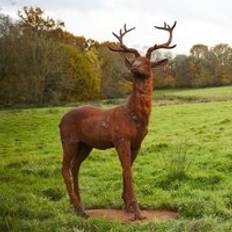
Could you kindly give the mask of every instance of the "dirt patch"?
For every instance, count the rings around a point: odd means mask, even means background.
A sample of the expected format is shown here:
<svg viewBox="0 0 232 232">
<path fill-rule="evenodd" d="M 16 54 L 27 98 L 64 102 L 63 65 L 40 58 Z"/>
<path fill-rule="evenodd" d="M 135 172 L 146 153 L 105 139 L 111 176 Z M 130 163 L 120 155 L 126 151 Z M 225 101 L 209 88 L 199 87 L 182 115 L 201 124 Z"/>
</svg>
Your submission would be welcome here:
<svg viewBox="0 0 232 232">
<path fill-rule="evenodd" d="M 123 223 L 147 223 L 151 221 L 158 220 L 164 220 L 177 219 L 178 215 L 178 213 L 172 211 L 160 210 L 142 210 L 142 215 L 146 217 L 144 220 L 141 220 L 133 221 L 134 214 L 132 213 L 128 213 L 122 210 L 118 209 L 90 209 L 85 211 L 87 212 L 87 213 L 90 217 L 95 218 L 103 218 L 112 221 L 117 221 Z"/>
</svg>

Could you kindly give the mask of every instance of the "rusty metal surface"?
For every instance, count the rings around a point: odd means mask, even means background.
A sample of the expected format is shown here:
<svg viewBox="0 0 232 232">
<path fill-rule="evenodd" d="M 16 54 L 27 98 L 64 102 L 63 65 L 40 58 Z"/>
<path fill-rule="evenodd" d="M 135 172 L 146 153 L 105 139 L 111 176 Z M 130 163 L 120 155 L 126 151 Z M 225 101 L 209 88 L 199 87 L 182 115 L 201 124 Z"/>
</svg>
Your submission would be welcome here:
<svg viewBox="0 0 232 232">
<path fill-rule="evenodd" d="M 134 219 L 143 219 L 144 217 L 141 213 L 133 190 L 132 179 L 132 165 L 139 151 L 142 142 L 148 131 L 149 118 L 152 106 L 153 76 L 152 68 L 166 63 L 167 59 L 153 62 L 150 61 L 151 53 L 155 50 L 162 48 L 172 49 L 176 46 L 170 46 L 172 39 L 172 32 L 175 27 L 176 23 L 171 27 L 165 23 L 163 27 L 155 27 L 169 32 L 169 38 L 167 42 L 159 45 L 156 44 L 148 49 L 146 56 L 142 57 L 136 49 L 127 47 L 123 42 L 123 36 L 136 28 L 127 29 L 124 24 L 124 30 L 120 30 L 119 35 L 113 34 L 119 41 L 119 47 L 110 49 L 115 52 L 122 52 L 126 54 L 130 53 L 134 55 L 134 60 L 130 61 L 125 55 L 125 61 L 133 76 L 133 90 L 125 104 L 109 109 L 101 109 L 91 106 L 82 106 L 72 110 L 63 116 L 60 125 L 60 132 L 63 150 L 63 163 L 62 172 L 70 200 L 78 214 L 87 218 L 87 214 L 81 204 L 81 200 L 79 191 L 78 176 L 80 165 L 88 156 L 93 148 L 104 149 L 115 147 L 120 160 L 123 172 L 123 187 L 122 198 L 125 204 L 125 210 L 129 212 L 134 212 Z"/>
</svg>

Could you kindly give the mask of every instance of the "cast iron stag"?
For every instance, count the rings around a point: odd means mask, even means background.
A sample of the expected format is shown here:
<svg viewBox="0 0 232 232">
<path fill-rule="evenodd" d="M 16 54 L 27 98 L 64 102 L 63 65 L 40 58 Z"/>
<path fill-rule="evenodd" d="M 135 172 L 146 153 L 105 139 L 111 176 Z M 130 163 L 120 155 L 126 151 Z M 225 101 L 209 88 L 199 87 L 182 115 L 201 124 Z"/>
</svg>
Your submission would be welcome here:
<svg viewBox="0 0 232 232">
<path fill-rule="evenodd" d="M 142 215 L 135 196 L 132 183 L 132 166 L 140 148 L 142 142 L 148 131 L 147 129 L 152 106 L 153 76 L 152 68 L 162 65 L 167 63 L 167 59 L 151 62 L 151 56 L 152 52 L 158 49 L 172 49 L 177 45 L 170 46 L 172 39 L 172 32 L 176 25 L 176 21 L 171 27 L 164 22 L 164 27 L 155 27 L 155 28 L 169 32 L 169 38 L 167 42 L 162 44 L 156 44 L 148 49 L 145 57 L 142 57 L 136 49 L 127 47 L 123 42 L 123 36 L 136 28 L 127 29 L 124 24 L 124 30 L 120 30 L 119 35 L 112 33 L 119 40 L 119 46 L 114 48 L 110 47 L 112 51 L 129 54 L 134 54 L 134 60 L 132 61 L 125 56 L 125 63 L 129 68 L 133 75 L 133 90 L 128 98 L 126 103 L 110 109 L 101 109 L 90 106 L 82 106 L 72 110 L 64 115 L 60 124 L 60 131 L 63 150 L 63 163 L 62 172 L 64 180 L 70 200 L 78 214 L 84 217 L 88 216 L 82 206 L 79 190 L 78 175 L 81 163 L 87 158 L 93 148 L 104 149 L 115 147 L 121 163 L 123 175 L 123 187 L 122 198 L 125 204 L 125 210 L 134 213 L 134 219 L 144 219 Z"/>
</svg>

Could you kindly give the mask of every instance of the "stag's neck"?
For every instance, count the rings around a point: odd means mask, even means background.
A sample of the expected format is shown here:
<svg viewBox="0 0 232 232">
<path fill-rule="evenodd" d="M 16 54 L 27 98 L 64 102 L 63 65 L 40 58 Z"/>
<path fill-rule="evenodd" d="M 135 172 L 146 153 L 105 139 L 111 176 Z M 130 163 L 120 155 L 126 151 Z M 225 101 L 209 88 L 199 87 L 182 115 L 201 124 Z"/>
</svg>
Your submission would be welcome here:
<svg viewBox="0 0 232 232">
<path fill-rule="evenodd" d="M 131 115 L 133 119 L 141 124 L 146 125 L 144 126 L 148 125 L 150 113 L 151 113 L 152 103 L 153 82 L 153 78 L 152 71 L 151 73 L 148 77 L 144 78 L 143 78 L 136 76 L 134 77 L 133 90 L 131 94 L 128 99 L 127 106 L 128 111 L 129 109 L 129 114 Z"/>
</svg>

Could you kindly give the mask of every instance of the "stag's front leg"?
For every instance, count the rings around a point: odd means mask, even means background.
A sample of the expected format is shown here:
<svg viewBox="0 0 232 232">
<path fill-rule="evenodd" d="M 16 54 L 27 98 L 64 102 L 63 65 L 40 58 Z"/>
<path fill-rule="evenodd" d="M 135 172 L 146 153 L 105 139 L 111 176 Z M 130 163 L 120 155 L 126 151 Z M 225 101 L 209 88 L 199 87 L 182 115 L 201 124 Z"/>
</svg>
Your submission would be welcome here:
<svg viewBox="0 0 232 232">
<path fill-rule="evenodd" d="M 134 209 L 130 207 L 130 208 L 127 207 L 125 195 L 125 181 L 123 177 L 123 189 L 122 196 L 121 196 L 124 202 L 125 206 L 125 211 L 128 212 L 134 212 Z M 131 151 L 131 169 L 133 166 L 133 164 L 136 158 L 139 151 L 140 147 L 138 148 L 132 148 Z"/>
<path fill-rule="evenodd" d="M 131 149 L 130 142 L 122 139 L 118 142 L 116 146 L 115 146 L 118 153 L 119 157 L 122 167 L 123 172 L 124 190 L 124 196 L 126 204 L 126 208 L 131 209 L 132 209 L 135 214 L 134 220 L 141 220 L 145 218 L 142 215 L 136 200 L 133 188 L 132 171 L 131 163 L 132 159 L 131 154 Z"/>
</svg>

